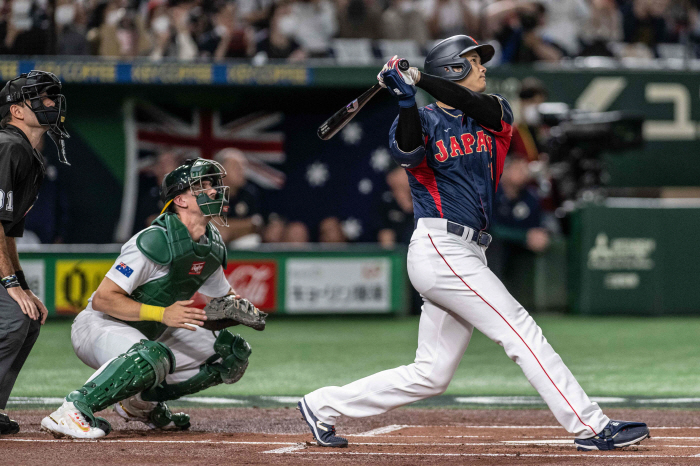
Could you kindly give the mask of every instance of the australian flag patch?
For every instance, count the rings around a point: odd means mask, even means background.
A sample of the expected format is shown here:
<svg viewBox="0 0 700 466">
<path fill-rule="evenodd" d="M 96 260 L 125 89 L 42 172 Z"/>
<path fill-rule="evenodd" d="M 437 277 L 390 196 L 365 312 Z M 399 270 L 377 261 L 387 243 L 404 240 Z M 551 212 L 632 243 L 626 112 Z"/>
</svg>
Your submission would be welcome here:
<svg viewBox="0 0 700 466">
<path fill-rule="evenodd" d="M 133 271 L 133 269 L 128 266 L 123 262 L 121 262 L 116 266 L 116 270 L 123 274 L 124 275 L 128 278 L 132 275 Z"/>
</svg>

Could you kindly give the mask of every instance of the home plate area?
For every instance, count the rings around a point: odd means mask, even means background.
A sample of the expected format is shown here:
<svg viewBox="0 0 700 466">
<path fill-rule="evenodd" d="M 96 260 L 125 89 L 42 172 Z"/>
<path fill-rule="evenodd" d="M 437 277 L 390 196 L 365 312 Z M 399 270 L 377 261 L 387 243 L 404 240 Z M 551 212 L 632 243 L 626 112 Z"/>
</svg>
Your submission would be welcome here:
<svg viewBox="0 0 700 466">
<path fill-rule="evenodd" d="M 297 412 L 292 409 L 196 409 L 189 410 L 193 420 L 192 428 L 185 432 L 150 431 L 132 423 L 124 423 L 109 412 L 102 412 L 113 424 L 114 430 L 108 437 L 95 441 L 57 440 L 38 431 L 41 411 L 16 411 L 14 416 L 24 428 L 18 435 L 0 437 L 0 446 L 6 458 L 14 458 L 9 464 L 42 464 L 50 460 L 54 463 L 69 461 L 71 465 L 120 464 L 230 464 L 422 464 L 478 464 L 489 465 L 512 464 L 608 464 L 613 465 L 700 464 L 700 418 L 698 411 L 642 410 L 609 410 L 608 415 L 616 419 L 644 420 L 650 425 L 652 437 L 639 445 L 610 452 L 577 452 L 570 435 L 560 427 L 547 410 L 445 410 L 401 409 L 373 418 L 341 421 L 337 426 L 339 434 L 348 438 L 350 445 L 344 449 L 323 448 L 316 445 Z"/>
</svg>

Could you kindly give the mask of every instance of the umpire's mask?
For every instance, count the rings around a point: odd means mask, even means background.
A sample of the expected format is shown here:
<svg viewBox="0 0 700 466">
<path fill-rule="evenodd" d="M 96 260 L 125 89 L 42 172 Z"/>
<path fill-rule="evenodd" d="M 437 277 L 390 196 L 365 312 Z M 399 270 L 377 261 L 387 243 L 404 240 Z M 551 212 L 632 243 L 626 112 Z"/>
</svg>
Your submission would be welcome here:
<svg viewBox="0 0 700 466">
<path fill-rule="evenodd" d="M 31 109 L 35 114 L 39 123 L 49 128 L 49 135 L 56 145 L 59 153 L 59 160 L 63 163 L 70 165 L 67 160 L 65 152 L 65 139 L 70 137 L 64 127 L 66 115 L 66 98 L 61 92 L 62 85 L 60 81 L 53 73 L 34 70 L 29 73 L 25 73 L 7 83 L 0 93 L 0 118 L 4 118 L 9 113 L 11 105 L 24 103 L 28 101 Z M 54 106 L 48 107 L 44 105 L 44 97 L 54 102 Z"/>
</svg>

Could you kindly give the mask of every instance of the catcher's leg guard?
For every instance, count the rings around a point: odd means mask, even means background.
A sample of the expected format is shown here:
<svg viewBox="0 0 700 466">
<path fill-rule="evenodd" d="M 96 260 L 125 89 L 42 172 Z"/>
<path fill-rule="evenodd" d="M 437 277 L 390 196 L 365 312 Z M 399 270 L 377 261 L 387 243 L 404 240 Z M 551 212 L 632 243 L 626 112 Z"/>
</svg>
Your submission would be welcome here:
<svg viewBox="0 0 700 466">
<path fill-rule="evenodd" d="M 128 422 L 135 421 L 141 422 L 153 429 L 161 429 L 170 428 L 170 422 L 176 428 L 180 430 L 187 430 L 190 426 L 189 419 L 189 415 L 182 413 L 172 413 L 169 408 L 165 403 L 161 402 L 143 401 L 140 394 L 138 394 L 120 401 L 114 405 L 114 412 Z"/>
<path fill-rule="evenodd" d="M 200 372 L 189 379 L 172 385 L 164 382 L 156 387 L 141 394 L 142 400 L 153 401 L 161 401 L 174 400 L 186 395 L 196 393 L 210 387 L 223 383 L 231 384 L 237 382 L 243 375 L 248 365 L 248 359 L 252 351 L 249 344 L 239 335 L 234 335 L 228 330 L 222 330 L 213 344 L 216 353 L 200 366 Z"/>
<path fill-rule="evenodd" d="M 100 411 L 113 404 L 148 389 L 155 387 L 165 380 L 166 375 L 173 372 L 175 368 L 175 357 L 169 348 L 164 344 L 147 340 L 141 340 L 126 352 L 113 360 L 100 372 L 90 380 L 81 389 L 72 392 L 66 397 L 66 401 L 73 402 L 74 406 L 87 418 L 92 426 L 104 429 L 109 426 L 106 420 L 94 416 L 94 412 Z"/>
</svg>

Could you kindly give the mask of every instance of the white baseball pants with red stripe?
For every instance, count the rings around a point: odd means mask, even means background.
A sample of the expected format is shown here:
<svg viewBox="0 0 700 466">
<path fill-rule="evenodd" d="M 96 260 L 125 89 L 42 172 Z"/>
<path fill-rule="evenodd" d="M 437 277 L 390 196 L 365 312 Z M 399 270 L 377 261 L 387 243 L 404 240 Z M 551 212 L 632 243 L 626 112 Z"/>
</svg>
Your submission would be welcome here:
<svg viewBox="0 0 700 466">
<path fill-rule="evenodd" d="M 420 219 L 411 239 L 408 255 L 408 271 L 412 284 L 424 298 L 415 360 L 412 364 L 380 372 L 341 387 L 331 386 L 314 391 L 305 397 L 310 408 L 322 422 L 334 425 L 336 417 L 343 415 L 354 418 L 376 415 L 410 403 L 443 393 L 447 388 L 469 343 L 474 327 L 503 347 L 509 357 L 519 365 L 531 384 L 539 393 L 563 427 L 580 438 L 590 437 L 601 431 L 609 421 L 597 404 L 592 402 L 559 356 L 547 341 L 539 327 L 528 313 L 511 295 L 487 266 L 485 249 L 470 241 L 446 232 L 446 219 Z"/>
</svg>

